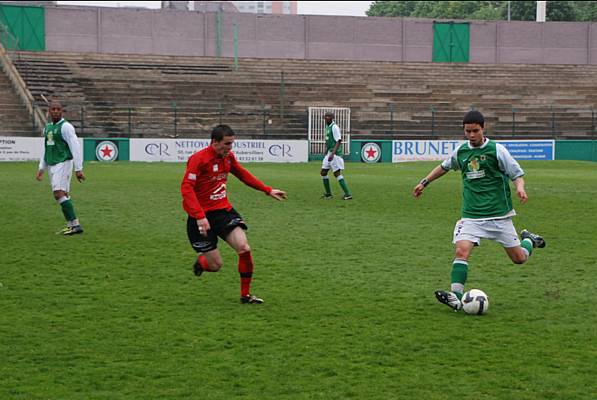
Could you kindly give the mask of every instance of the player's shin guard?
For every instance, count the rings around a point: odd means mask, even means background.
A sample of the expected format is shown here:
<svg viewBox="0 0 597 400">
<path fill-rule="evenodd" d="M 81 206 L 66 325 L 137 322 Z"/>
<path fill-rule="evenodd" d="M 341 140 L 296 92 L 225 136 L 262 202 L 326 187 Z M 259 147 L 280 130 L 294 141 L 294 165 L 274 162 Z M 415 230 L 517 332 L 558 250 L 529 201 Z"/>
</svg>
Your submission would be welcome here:
<svg viewBox="0 0 597 400">
<path fill-rule="evenodd" d="M 59 199 L 58 202 L 60 204 L 62 212 L 67 222 L 72 221 L 76 219 L 76 215 L 72 201 L 69 197 L 64 196 Z"/>
<path fill-rule="evenodd" d="M 331 195 L 331 189 L 328 176 L 327 175 L 322 177 L 325 194 L 326 195 Z"/>
<path fill-rule="evenodd" d="M 468 263 L 466 260 L 454 259 L 451 275 L 451 291 L 461 300 L 464 290 L 464 286 L 466 282 L 467 278 L 468 270 Z"/>
<path fill-rule="evenodd" d="M 531 239 L 527 238 L 526 238 L 521 241 L 521 246 L 523 249 L 527 254 L 527 258 L 531 256 L 533 249 L 533 243 Z"/>
<path fill-rule="evenodd" d="M 250 287 L 252 279 L 252 275 L 254 267 L 252 255 L 250 251 L 243 253 L 239 254 L 238 269 L 240 276 L 241 288 L 240 293 L 241 297 L 248 296 L 250 293 Z"/>
<path fill-rule="evenodd" d="M 344 178 L 343 179 L 343 175 L 339 175 L 337 178 L 339 184 L 343 190 L 346 196 L 347 195 L 351 195 L 351 194 Z"/>
</svg>

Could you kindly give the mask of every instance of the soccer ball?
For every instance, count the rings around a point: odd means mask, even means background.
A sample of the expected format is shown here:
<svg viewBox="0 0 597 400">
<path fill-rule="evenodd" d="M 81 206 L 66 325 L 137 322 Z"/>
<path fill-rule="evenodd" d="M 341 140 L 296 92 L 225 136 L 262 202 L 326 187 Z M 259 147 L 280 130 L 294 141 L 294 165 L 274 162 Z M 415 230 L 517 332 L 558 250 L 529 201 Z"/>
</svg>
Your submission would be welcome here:
<svg viewBox="0 0 597 400">
<path fill-rule="evenodd" d="M 470 314 L 477 315 L 481 315 L 486 313 L 489 307 L 489 300 L 487 295 L 482 291 L 478 289 L 472 289 L 463 294 L 462 301 L 462 307 L 465 313 Z"/>
</svg>

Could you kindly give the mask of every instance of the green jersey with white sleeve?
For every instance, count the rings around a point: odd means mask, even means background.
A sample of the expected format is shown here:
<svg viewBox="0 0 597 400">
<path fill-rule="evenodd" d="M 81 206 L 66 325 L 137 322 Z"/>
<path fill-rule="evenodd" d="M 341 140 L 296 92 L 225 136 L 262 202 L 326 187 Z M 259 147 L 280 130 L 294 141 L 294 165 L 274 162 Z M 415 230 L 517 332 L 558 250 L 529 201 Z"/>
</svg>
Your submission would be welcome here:
<svg viewBox="0 0 597 400">
<path fill-rule="evenodd" d="M 440 164 L 444 170 L 461 170 L 463 183 L 462 219 L 495 219 L 511 217 L 516 214 L 513 207 L 509 182 L 514 180 L 524 175 L 524 171 L 504 146 L 486 137 L 484 143 L 478 147 L 471 147 L 470 142 L 467 141 L 458 147 L 449 158 Z"/>
<path fill-rule="evenodd" d="M 341 139 L 341 133 L 340 129 L 336 123 L 332 122 L 330 125 L 326 125 L 325 128 L 326 150 L 327 153 L 332 152 L 336 143 Z M 341 146 L 339 146 L 335 154 L 338 155 L 341 153 Z"/>
<path fill-rule="evenodd" d="M 44 129 L 44 152 L 41 157 L 39 165 L 39 169 L 45 169 L 49 166 L 55 165 L 71 159 L 73 160 L 75 172 L 83 169 L 83 158 L 80 144 L 76 135 L 74 126 L 63 118 L 59 121 L 55 123 L 49 122 Z"/>
</svg>

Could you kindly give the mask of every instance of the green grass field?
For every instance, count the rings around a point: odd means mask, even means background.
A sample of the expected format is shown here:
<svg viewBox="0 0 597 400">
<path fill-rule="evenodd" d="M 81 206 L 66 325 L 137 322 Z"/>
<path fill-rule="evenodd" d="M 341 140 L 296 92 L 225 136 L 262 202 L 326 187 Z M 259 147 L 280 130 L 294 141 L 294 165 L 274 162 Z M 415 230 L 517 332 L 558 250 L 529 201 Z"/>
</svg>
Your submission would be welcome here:
<svg viewBox="0 0 597 400">
<path fill-rule="evenodd" d="M 86 183 L 72 182 L 72 198 L 86 233 L 72 237 L 59 237 L 53 233 L 64 226 L 60 210 L 53 200 L 47 180 L 39 184 L 34 178 L 36 163 L 0 163 L 1 202 L 0 319 L 0 399 L 562 399 L 595 399 L 597 308 L 593 302 L 597 288 L 597 164 L 584 162 L 523 162 L 530 203 L 516 207 L 515 227 L 541 233 L 548 243 L 523 266 L 513 265 L 498 244 L 486 241 L 472 253 L 467 288 L 479 288 L 488 293 L 491 304 L 488 315 L 477 317 L 452 312 L 434 299 L 433 290 L 448 287 L 452 258 L 452 230 L 460 212 L 460 176 L 453 172 L 431 185 L 419 201 L 410 196 L 412 188 L 436 163 L 366 164 L 348 163 L 345 175 L 356 200 L 320 201 L 319 163 L 296 165 L 248 164 L 249 169 L 268 184 L 289 191 L 289 201 L 280 204 L 230 178 L 231 200 L 250 226 L 248 234 L 256 265 L 253 291 L 267 302 L 260 306 L 238 304 L 239 281 L 235 254 L 224 244 L 219 245 L 225 262 L 221 271 L 195 278 L 190 270 L 195 255 L 188 243 L 179 189 L 184 164 L 86 163 Z"/>
</svg>

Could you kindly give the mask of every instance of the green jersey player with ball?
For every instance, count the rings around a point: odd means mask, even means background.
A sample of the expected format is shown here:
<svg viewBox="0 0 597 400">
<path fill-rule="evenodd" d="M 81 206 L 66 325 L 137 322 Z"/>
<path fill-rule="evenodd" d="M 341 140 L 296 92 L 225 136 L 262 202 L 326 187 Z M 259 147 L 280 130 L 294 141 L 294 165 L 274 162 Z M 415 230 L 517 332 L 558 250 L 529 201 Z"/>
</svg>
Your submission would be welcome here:
<svg viewBox="0 0 597 400">
<path fill-rule="evenodd" d="M 468 274 L 468 260 L 473 248 L 478 245 L 481 239 L 489 239 L 500 243 L 512 261 L 518 265 L 526 262 L 535 248 L 545 247 L 544 238 L 522 229 L 520 241 L 511 218 L 516 215 L 512 202 L 509 181 L 513 182 L 516 194 L 523 205 L 528 199 L 525 189 L 524 171 L 504 146 L 484 136 L 484 116 L 478 111 L 473 110 L 465 114 L 463 121 L 464 132 L 468 141 L 460 145 L 451 156 L 434 169 L 414 187 L 413 194 L 415 198 L 420 197 L 428 184 L 444 175 L 451 170 L 459 170 L 462 176 L 463 186 L 462 218 L 457 222 L 454 230 L 453 241 L 455 245 L 455 256 L 452 267 L 450 291 L 439 290 L 435 292 L 437 300 L 455 310 L 463 308 L 461 300 Z"/>
</svg>

